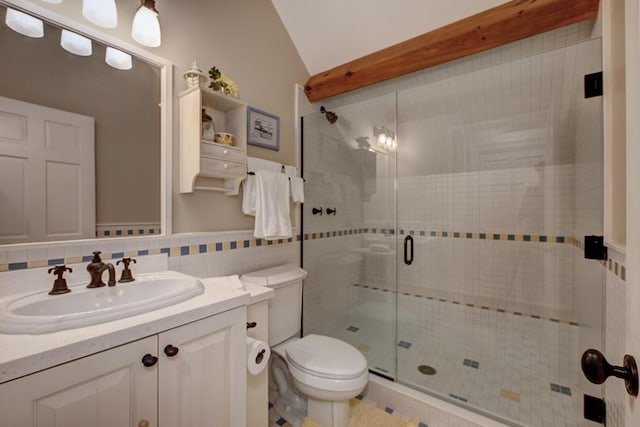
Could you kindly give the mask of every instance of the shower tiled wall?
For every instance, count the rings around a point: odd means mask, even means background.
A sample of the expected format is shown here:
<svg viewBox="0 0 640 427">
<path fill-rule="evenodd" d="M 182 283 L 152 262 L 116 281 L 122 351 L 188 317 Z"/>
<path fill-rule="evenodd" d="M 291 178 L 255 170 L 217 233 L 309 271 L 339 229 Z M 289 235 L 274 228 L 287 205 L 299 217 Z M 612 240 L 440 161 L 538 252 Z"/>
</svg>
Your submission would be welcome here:
<svg viewBox="0 0 640 427">
<path fill-rule="evenodd" d="M 441 291 L 522 304 L 533 304 L 560 310 L 572 309 L 573 294 L 573 248 L 568 243 L 572 234 L 574 181 L 575 170 L 572 165 L 551 166 L 404 177 L 398 179 L 398 227 L 415 231 L 415 261 L 411 266 L 399 265 L 398 278 L 400 286 L 417 286 Z M 364 205 L 365 223 L 368 228 L 385 227 L 384 217 L 388 209 L 389 196 L 377 195 Z M 393 272 L 393 257 L 372 253 L 369 268 L 365 268 L 365 281 L 380 284 L 385 271 Z M 365 236 L 365 247 L 375 244 L 393 245 L 394 236 L 368 232 Z M 431 237 L 433 231 L 440 233 L 445 232 L 449 238 Z M 495 233 L 506 235 L 504 240 L 493 240 Z M 471 233 L 475 238 L 465 239 L 467 233 Z M 555 243 L 558 237 L 564 239 L 563 243 Z M 530 236 L 530 241 L 524 241 L 523 235 Z M 458 232 L 462 238 L 451 238 Z M 426 231 L 422 237 L 417 231 Z M 509 240 L 509 234 L 513 234 L 513 240 Z"/>
<path fill-rule="evenodd" d="M 364 177 L 376 168 L 368 168 L 368 158 L 362 158 L 351 149 L 336 127 L 341 126 L 346 118 L 340 118 L 336 126 L 330 127 L 321 116 L 305 120 L 304 163 L 305 189 L 303 251 L 303 267 L 308 273 L 304 286 L 303 307 L 303 333 L 329 334 L 344 322 L 351 306 L 356 303 L 350 291 L 353 284 L 361 282 L 363 269 L 361 226 L 363 219 Z M 322 214 L 311 214 L 313 208 L 322 208 Z M 335 215 L 327 215 L 327 208 L 336 209 Z"/>
</svg>

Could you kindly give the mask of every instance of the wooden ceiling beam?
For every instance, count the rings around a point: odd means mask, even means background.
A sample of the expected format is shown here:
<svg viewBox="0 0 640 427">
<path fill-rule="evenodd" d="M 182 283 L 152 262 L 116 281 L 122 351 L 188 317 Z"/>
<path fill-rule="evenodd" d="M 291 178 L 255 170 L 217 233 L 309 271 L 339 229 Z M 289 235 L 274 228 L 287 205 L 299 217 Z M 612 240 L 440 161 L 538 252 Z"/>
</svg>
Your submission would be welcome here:
<svg viewBox="0 0 640 427">
<path fill-rule="evenodd" d="M 309 101 L 314 102 L 437 65 L 575 23 L 597 18 L 599 0 L 514 0 L 509 2 L 360 58 L 310 77 L 305 86 L 305 92 Z"/>
</svg>

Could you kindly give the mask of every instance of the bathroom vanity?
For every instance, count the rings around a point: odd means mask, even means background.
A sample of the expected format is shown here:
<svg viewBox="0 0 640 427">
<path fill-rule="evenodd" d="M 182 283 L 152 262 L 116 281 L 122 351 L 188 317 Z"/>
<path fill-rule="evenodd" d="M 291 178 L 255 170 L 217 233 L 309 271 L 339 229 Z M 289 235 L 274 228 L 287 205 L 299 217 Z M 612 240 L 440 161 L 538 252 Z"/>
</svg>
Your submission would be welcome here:
<svg viewBox="0 0 640 427">
<path fill-rule="evenodd" d="M 244 426 L 246 422 L 246 334 L 247 306 L 253 301 L 250 293 L 221 283 L 213 279 L 206 279 L 203 294 L 183 302 L 153 311 L 95 325 L 38 335 L 0 335 L 0 426 L 56 425 L 73 426 L 101 425 L 118 426 Z"/>
</svg>

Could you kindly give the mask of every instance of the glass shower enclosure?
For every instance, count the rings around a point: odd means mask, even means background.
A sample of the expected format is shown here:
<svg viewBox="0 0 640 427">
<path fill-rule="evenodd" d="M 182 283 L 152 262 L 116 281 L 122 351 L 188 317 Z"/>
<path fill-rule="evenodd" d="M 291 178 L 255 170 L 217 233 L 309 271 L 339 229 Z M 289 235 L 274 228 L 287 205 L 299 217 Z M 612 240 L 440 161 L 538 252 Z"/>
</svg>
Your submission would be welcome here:
<svg viewBox="0 0 640 427">
<path fill-rule="evenodd" d="M 601 40 L 591 36 L 591 23 L 574 25 L 428 70 L 324 103 L 339 118 L 333 125 L 319 112 L 303 117 L 303 173 L 307 182 L 302 234 L 303 267 L 309 272 L 303 290 L 303 334 L 318 333 L 346 340 L 363 352 L 373 373 L 513 425 L 540 426 L 582 426 L 582 394 L 602 395 L 602 389 L 587 383 L 580 371 L 580 357 L 585 348 L 602 348 L 604 267 L 597 261 L 583 259 L 584 235 L 602 235 L 603 175 L 602 96 L 585 97 L 585 76 L 601 72 Z"/>
</svg>

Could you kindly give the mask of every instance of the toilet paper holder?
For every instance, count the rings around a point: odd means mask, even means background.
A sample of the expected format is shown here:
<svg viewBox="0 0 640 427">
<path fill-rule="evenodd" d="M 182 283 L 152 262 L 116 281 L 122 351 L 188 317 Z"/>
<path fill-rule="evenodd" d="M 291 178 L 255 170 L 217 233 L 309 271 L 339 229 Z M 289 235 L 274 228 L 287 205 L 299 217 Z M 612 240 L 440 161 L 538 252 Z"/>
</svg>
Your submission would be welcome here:
<svg viewBox="0 0 640 427">
<path fill-rule="evenodd" d="M 259 374 L 268 366 L 268 362 L 270 355 L 270 350 L 267 343 L 247 336 L 247 368 L 250 374 L 255 375 Z"/>
<path fill-rule="evenodd" d="M 262 363 L 263 359 L 264 359 L 266 350 L 262 349 L 258 354 L 255 359 L 256 364 L 258 364 Z"/>
</svg>

